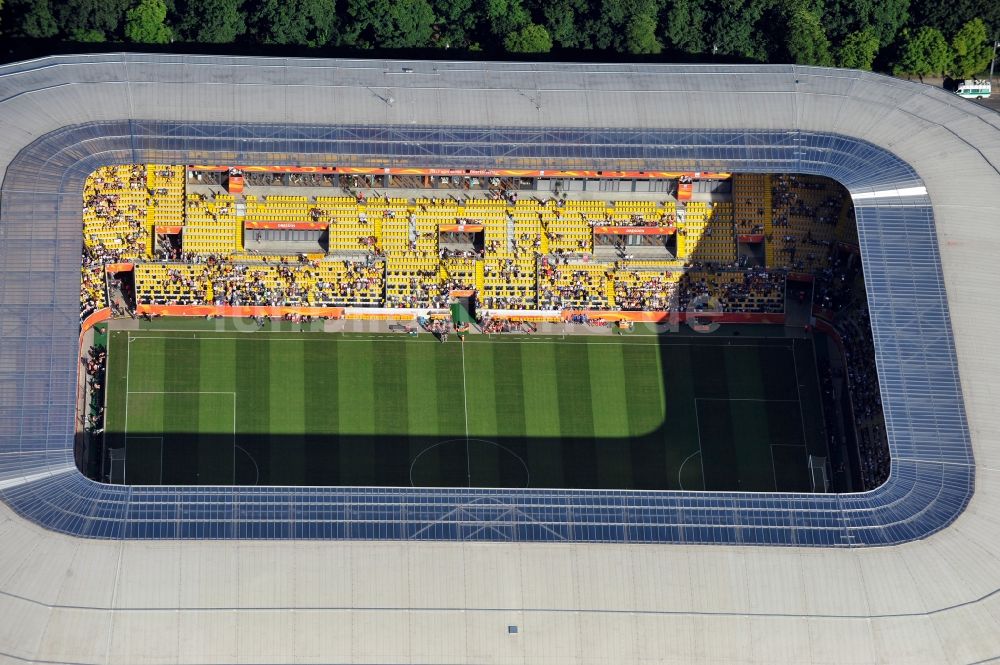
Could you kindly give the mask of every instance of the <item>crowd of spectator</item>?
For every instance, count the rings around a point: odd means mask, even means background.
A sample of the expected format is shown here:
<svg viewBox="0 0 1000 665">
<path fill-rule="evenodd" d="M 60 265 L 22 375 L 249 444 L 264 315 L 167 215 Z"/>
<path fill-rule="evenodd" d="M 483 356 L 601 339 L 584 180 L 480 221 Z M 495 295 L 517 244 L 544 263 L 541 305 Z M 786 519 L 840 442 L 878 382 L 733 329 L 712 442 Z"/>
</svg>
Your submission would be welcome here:
<svg viewBox="0 0 1000 665">
<path fill-rule="evenodd" d="M 784 307 L 785 272 L 753 267 L 743 270 L 685 271 L 678 282 L 677 305 L 679 310 L 696 310 L 705 309 L 724 312 L 748 312 L 763 313 L 782 312 Z"/>
<path fill-rule="evenodd" d="M 665 273 L 618 270 L 615 275 L 615 288 L 616 306 L 622 310 L 637 311 L 667 310 L 676 308 L 677 294 L 677 281 L 671 279 L 673 274 L 669 272 Z"/>
<path fill-rule="evenodd" d="M 780 260 L 788 269 L 796 271 L 812 271 L 823 267 L 826 258 L 835 241 L 837 228 L 842 218 L 842 212 L 846 202 L 844 188 L 834 185 L 832 190 L 828 180 L 811 177 L 784 174 L 772 176 L 772 225 L 774 230 L 767 242 L 774 242 L 781 256 Z"/>
<path fill-rule="evenodd" d="M 460 289 L 471 288 L 468 283 L 455 280 L 442 280 L 438 269 L 434 268 L 411 270 L 405 279 L 403 284 L 395 284 L 391 290 L 387 291 L 385 302 L 386 307 L 395 308 L 445 308 L 449 302 L 449 294 L 452 289 Z"/>
<path fill-rule="evenodd" d="M 604 267 L 583 264 L 555 263 L 542 259 L 539 268 L 539 292 L 538 296 L 540 307 L 544 309 L 589 308 L 606 308 L 608 304 L 606 288 L 607 281 L 611 274 Z"/>
<path fill-rule="evenodd" d="M 86 416 L 86 430 L 93 435 L 101 435 L 104 430 L 104 395 L 106 375 L 107 355 L 106 348 L 101 345 L 94 345 L 88 348 L 87 356 L 81 360 L 85 368 L 90 397 L 88 403 L 89 407 Z"/>
<path fill-rule="evenodd" d="M 382 264 L 372 261 L 337 261 L 323 262 L 303 256 L 295 260 L 284 256 L 276 262 L 269 262 L 266 257 L 259 263 L 240 262 L 230 257 L 210 256 L 205 260 L 192 263 L 168 264 L 155 288 L 139 289 L 139 302 L 143 304 L 204 304 L 244 306 L 339 305 L 353 303 L 366 297 L 381 298 L 383 278 Z"/>
<path fill-rule="evenodd" d="M 888 444 L 884 426 L 884 417 L 874 355 L 874 347 L 867 304 L 862 300 L 841 313 L 837 327 L 844 345 L 844 356 L 855 427 L 858 437 L 862 481 L 865 488 L 875 488 L 888 478 L 890 466 Z"/>
</svg>

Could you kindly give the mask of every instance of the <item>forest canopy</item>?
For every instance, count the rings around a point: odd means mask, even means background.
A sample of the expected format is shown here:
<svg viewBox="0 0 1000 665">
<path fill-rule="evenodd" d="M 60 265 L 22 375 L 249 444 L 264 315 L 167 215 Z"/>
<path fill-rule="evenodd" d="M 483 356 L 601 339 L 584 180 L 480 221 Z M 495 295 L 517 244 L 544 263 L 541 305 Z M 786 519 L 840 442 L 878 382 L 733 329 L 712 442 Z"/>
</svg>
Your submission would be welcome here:
<svg viewBox="0 0 1000 665">
<path fill-rule="evenodd" d="M 600 58 L 708 59 L 747 62 L 790 63 L 890 70 L 898 74 L 973 76 L 989 66 L 1000 25 L 1000 3 L 995 0 L 954 0 L 948 4 L 929 0 L 5 0 L 0 27 L 8 40 L 59 42 L 64 44 L 101 42 L 142 45 L 238 44 L 247 47 L 305 47 L 333 52 L 385 49 L 438 49 L 496 57 L 506 54 L 558 54 Z"/>
</svg>

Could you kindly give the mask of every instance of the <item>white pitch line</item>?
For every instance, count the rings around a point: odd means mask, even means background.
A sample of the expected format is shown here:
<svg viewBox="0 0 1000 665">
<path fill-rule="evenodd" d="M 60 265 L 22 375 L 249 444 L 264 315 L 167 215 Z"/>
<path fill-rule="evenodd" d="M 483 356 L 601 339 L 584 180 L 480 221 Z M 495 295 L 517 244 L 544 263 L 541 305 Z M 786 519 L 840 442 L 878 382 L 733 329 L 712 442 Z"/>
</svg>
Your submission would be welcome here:
<svg viewBox="0 0 1000 665">
<path fill-rule="evenodd" d="M 469 444 L 469 424 L 467 404 L 467 390 L 464 345 L 461 345 L 462 367 L 463 383 L 463 399 L 465 418 L 465 441 L 467 468 L 467 479 L 469 487 L 471 487 L 471 464 Z"/>
<path fill-rule="evenodd" d="M 595 345 L 652 347 L 657 346 L 685 347 L 702 346 L 699 342 L 683 342 L 663 344 L 656 342 L 651 343 L 641 342 L 628 342 L 612 339 L 605 341 L 590 340 L 586 341 L 569 341 L 575 338 L 588 336 L 587 334 L 577 336 L 554 336 L 548 337 L 526 336 L 518 341 L 495 339 L 483 337 L 485 341 L 477 341 L 475 337 L 469 339 L 466 343 L 489 344 L 546 344 L 559 343 L 569 345 Z M 336 336 L 339 342 L 401 341 L 407 338 L 402 335 L 387 334 L 375 337 L 345 337 L 346 333 L 315 333 L 309 337 L 304 336 L 269 338 L 272 342 L 294 341 L 328 342 L 331 340 L 320 336 L 331 337 Z M 210 334 L 203 337 L 192 338 L 202 340 L 244 340 L 247 336 L 215 336 Z M 749 344 L 724 344 L 718 344 L 727 348 L 760 348 L 773 345 Z M 133 338 L 133 341 L 141 339 L 179 339 L 175 336 L 140 335 Z M 776 344 L 775 347 L 789 349 L 784 345 Z M 775 339 L 769 337 L 743 339 Z M 423 343 L 431 343 L 431 338 L 427 338 Z M 268 333 L 256 333 L 264 336 Z"/>
<path fill-rule="evenodd" d="M 220 394 L 235 395 L 235 392 L 231 391 L 134 391 L 129 394 Z"/>
<path fill-rule="evenodd" d="M 770 444 L 769 448 L 769 452 L 770 460 L 772 468 L 772 474 L 774 486 L 774 492 L 779 492 L 778 488 L 777 475 L 776 468 L 774 460 L 773 449 L 775 444 Z"/>
<path fill-rule="evenodd" d="M 698 407 L 698 401 L 697 397 L 694 401 L 695 407 L 695 413 L 696 427 L 698 439 L 698 447 L 699 459 L 701 467 L 703 484 L 702 491 L 707 491 L 707 477 L 704 470 L 704 458 L 701 440 L 700 425 L 700 415 Z"/>
<path fill-rule="evenodd" d="M 685 491 L 682 480 L 682 475 L 683 469 L 687 462 L 693 457 L 701 453 L 700 449 L 694 452 L 683 460 L 681 464 L 678 468 L 678 486 L 681 491 Z"/>
<path fill-rule="evenodd" d="M 126 333 L 127 337 L 126 352 L 126 390 L 125 419 L 123 437 L 124 437 L 123 446 L 123 484 L 126 484 L 125 471 L 127 466 L 128 418 L 129 390 L 130 364 L 130 348 L 132 340 L 131 333 Z M 113 467 L 109 478 L 113 472 Z"/>
<path fill-rule="evenodd" d="M 233 403 L 233 425 L 232 440 L 233 446 L 232 485 L 236 486 L 236 451 L 237 447 L 236 426 L 237 422 L 236 413 L 236 392 L 232 391 Z"/>
<path fill-rule="evenodd" d="M 795 399 L 749 398 L 737 398 L 715 397 L 697 397 L 696 400 L 703 401 L 716 401 L 739 402 L 756 402 L 797 403 L 800 401 Z"/>
<path fill-rule="evenodd" d="M 800 416 L 800 420 L 803 436 L 803 445 L 807 446 L 808 451 L 808 439 L 801 397 L 801 387 L 800 378 L 794 346 L 794 341 L 791 350 L 793 361 L 793 366 L 797 391 Z"/>
</svg>

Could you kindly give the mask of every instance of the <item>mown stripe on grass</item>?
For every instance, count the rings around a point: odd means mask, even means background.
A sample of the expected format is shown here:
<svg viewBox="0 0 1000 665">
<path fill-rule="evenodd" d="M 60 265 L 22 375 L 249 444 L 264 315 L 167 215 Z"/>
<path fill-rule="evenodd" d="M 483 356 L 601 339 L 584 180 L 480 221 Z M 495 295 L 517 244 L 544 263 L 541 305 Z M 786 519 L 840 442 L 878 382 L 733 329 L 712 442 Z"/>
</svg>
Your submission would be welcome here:
<svg viewBox="0 0 1000 665">
<path fill-rule="evenodd" d="M 230 485 L 235 482 L 234 469 L 236 451 L 235 446 L 233 410 L 233 395 L 229 393 L 204 393 L 190 395 L 198 405 L 198 473 L 201 484 Z"/>
<path fill-rule="evenodd" d="M 756 355 L 759 366 L 759 374 L 761 381 L 761 396 L 771 399 L 782 400 L 799 400 L 798 385 L 800 381 L 796 374 L 796 364 L 794 356 L 795 348 L 787 342 L 779 346 L 760 346 Z"/>
<path fill-rule="evenodd" d="M 554 345 L 526 343 L 520 345 L 524 391 L 523 398 L 528 465 L 531 470 L 532 487 L 565 487 L 561 440 L 557 371 Z"/>
<path fill-rule="evenodd" d="M 453 443 L 438 445 L 431 454 L 436 459 L 440 473 L 440 486 L 467 486 L 469 482 L 469 465 L 466 453 L 466 409 L 465 382 L 463 377 L 462 352 L 459 342 L 453 337 L 451 342 L 434 344 L 433 369 L 436 373 L 438 400 L 438 417 L 441 441 L 449 441 Z"/>
<path fill-rule="evenodd" d="M 706 343 L 689 347 L 692 358 L 692 366 L 695 371 L 694 376 L 695 398 L 729 398 L 729 388 L 724 347 L 718 344 L 711 343 L 711 339 L 706 339 Z"/>
<path fill-rule="evenodd" d="M 167 463 L 165 453 L 164 483 L 202 484 L 200 462 L 201 455 L 199 426 L 200 420 L 198 395 L 190 393 L 200 389 L 200 340 L 193 338 L 171 337 L 163 341 L 164 367 L 163 395 L 164 413 L 164 444 L 169 451 L 172 464 Z M 134 343 L 131 352 L 135 353 L 146 340 Z M 142 351 L 148 353 L 148 349 Z"/>
<path fill-rule="evenodd" d="M 496 383 L 494 350 L 500 345 L 473 345 L 459 343 L 465 358 L 464 362 L 470 438 L 496 442 L 498 428 L 498 416 L 495 405 L 496 399 Z M 500 449 L 492 445 L 479 441 L 469 446 L 469 464 L 473 486 L 494 487 L 501 486 Z"/>
<path fill-rule="evenodd" d="M 660 429 L 659 444 L 664 450 L 666 475 L 664 489 L 698 490 L 704 489 L 705 483 L 702 468 L 704 461 L 701 457 L 701 453 L 695 397 L 695 381 L 692 355 L 685 347 L 665 346 L 660 349 L 661 357 L 662 375 L 666 393 L 664 418 Z"/>
<path fill-rule="evenodd" d="M 732 489 L 747 491 L 774 491 L 775 484 L 770 443 L 788 443 L 784 441 L 771 441 L 768 420 L 768 410 L 764 401 L 769 396 L 763 374 L 774 371 L 779 365 L 787 365 L 784 372 L 779 372 L 780 379 L 794 387 L 796 380 L 789 364 L 790 354 L 787 346 L 758 345 L 753 347 L 726 347 L 725 352 L 727 378 L 729 385 L 729 408 L 733 429 L 733 459 L 725 461 L 736 468 L 736 485 Z M 792 414 L 797 414 L 797 404 L 789 401 L 786 405 Z M 787 397 L 787 388 L 773 393 L 774 398 Z"/>
<path fill-rule="evenodd" d="M 304 483 L 311 485 L 333 485 L 339 481 L 339 422 L 338 395 L 339 385 L 338 374 L 339 370 L 336 344 L 326 344 L 309 341 L 304 344 L 305 452 Z"/>
<path fill-rule="evenodd" d="M 738 474 L 734 435 L 734 426 L 729 402 L 719 399 L 697 400 L 697 406 L 702 452 L 704 458 L 705 484 L 708 491 L 733 490 L 738 487 Z"/>
<path fill-rule="evenodd" d="M 125 444 L 124 434 L 125 428 L 126 380 L 127 364 L 127 332 L 111 332 L 109 335 L 106 380 L 105 446 L 109 448 L 122 448 Z M 79 370 L 82 374 L 86 371 L 85 365 L 81 364 Z"/>
<path fill-rule="evenodd" d="M 129 349 L 126 355 L 122 360 L 128 367 L 128 387 L 131 392 L 153 392 L 167 390 L 165 368 L 167 363 L 179 362 L 182 366 L 187 360 L 183 358 L 177 359 L 170 357 L 167 347 L 168 340 L 134 337 L 127 345 Z"/>
<path fill-rule="evenodd" d="M 556 345 L 557 380 L 562 444 L 562 455 L 564 475 L 571 487 L 594 487 L 597 483 L 596 461 L 588 352 L 588 347 L 584 345 Z"/>
<path fill-rule="evenodd" d="M 410 387 L 407 363 L 408 348 L 406 336 L 381 343 L 375 350 L 373 375 L 374 401 L 372 405 L 376 426 L 371 451 L 376 471 L 380 476 L 382 484 L 398 485 L 403 483 L 408 471 L 408 438 L 409 410 L 407 397 Z"/>
<path fill-rule="evenodd" d="M 271 352 L 279 346 L 264 337 L 250 335 L 238 342 L 236 363 L 237 419 L 238 444 L 241 449 L 236 450 L 237 480 L 238 484 L 274 484 L 272 478 L 270 424 L 270 400 Z"/>
<path fill-rule="evenodd" d="M 827 430 L 822 404 L 822 395 L 815 352 L 815 338 L 794 340 L 794 350 L 798 374 L 799 396 L 802 413 L 802 421 L 805 426 L 806 443 L 810 452 L 816 456 L 829 456 Z"/>
<path fill-rule="evenodd" d="M 529 459 L 529 447 L 525 435 L 526 428 L 525 413 L 525 382 L 522 361 L 522 344 L 498 344 L 492 346 L 495 384 L 493 405 L 496 427 L 496 441 L 510 451 L 513 455 L 500 455 L 500 482 L 505 487 L 520 487 L 535 479 L 530 477 L 530 468 L 527 475 L 523 464 L 527 464 Z"/>
<path fill-rule="evenodd" d="M 216 337 L 200 337 L 199 380 L 200 390 L 204 392 L 235 392 L 236 374 L 239 361 L 238 353 L 239 341 L 232 340 Z"/>
<path fill-rule="evenodd" d="M 729 405 L 734 427 L 733 438 L 735 457 L 734 463 L 737 469 L 738 476 L 736 489 L 743 491 L 774 491 L 776 487 L 775 473 L 772 464 L 770 431 L 768 425 L 768 415 L 767 402 L 753 401 L 730 401 Z"/>
<path fill-rule="evenodd" d="M 304 348 L 306 343 L 300 340 L 280 342 L 272 348 L 269 359 L 270 367 L 269 396 L 269 425 L 271 448 L 268 462 L 272 468 L 271 479 L 276 484 L 283 484 L 304 477 L 306 465 L 303 437 L 305 431 Z"/>
<path fill-rule="evenodd" d="M 589 345 L 588 350 L 590 377 L 591 410 L 595 440 L 595 458 L 599 485 L 604 488 L 629 488 L 633 483 L 628 399 L 623 345 Z"/>
<path fill-rule="evenodd" d="M 375 401 L 374 380 L 374 343 L 370 341 L 353 341 L 337 344 L 338 364 L 338 421 L 341 427 L 340 465 L 342 485 L 362 485 L 375 484 L 377 476 L 371 446 L 375 428 L 374 409 L 378 406 Z"/>
<path fill-rule="evenodd" d="M 665 370 L 659 347 L 630 344 L 622 347 L 623 365 L 626 379 L 627 415 L 630 438 L 629 444 L 633 487 L 643 489 L 663 489 L 666 485 L 667 477 L 662 427 L 665 410 L 665 391 L 662 375 Z"/>
<path fill-rule="evenodd" d="M 208 337 L 199 339 L 198 380 L 192 389 L 201 391 L 197 398 L 199 403 L 199 472 L 203 483 L 220 484 L 231 484 L 235 482 L 234 466 L 236 453 L 234 431 L 238 427 L 239 409 L 233 396 L 237 358 L 237 341 Z"/>
<path fill-rule="evenodd" d="M 420 340 L 410 340 L 406 355 L 407 385 L 407 423 L 409 434 L 407 446 L 407 470 L 403 485 L 410 484 L 436 486 L 441 484 L 441 479 L 430 459 L 423 459 L 418 470 L 420 477 L 412 475 L 411 468 L 425 450 L 442 440 L 438 413 L 439 399 L 437 384 L 437 372 L 435 367 L 437 348 L 433 343 L 425 343 Z"/>
<path fill-rule="evenodd" d="M 525 398 L 526 386 L 522 355 L 523 346 L 518 344 L 492 345 L 494 388 L 493 392 L 494 398 L 493 403 L 495 431 L 499 437 L 522 437 L 526 430 L 526 411 Z"/>
</svg>

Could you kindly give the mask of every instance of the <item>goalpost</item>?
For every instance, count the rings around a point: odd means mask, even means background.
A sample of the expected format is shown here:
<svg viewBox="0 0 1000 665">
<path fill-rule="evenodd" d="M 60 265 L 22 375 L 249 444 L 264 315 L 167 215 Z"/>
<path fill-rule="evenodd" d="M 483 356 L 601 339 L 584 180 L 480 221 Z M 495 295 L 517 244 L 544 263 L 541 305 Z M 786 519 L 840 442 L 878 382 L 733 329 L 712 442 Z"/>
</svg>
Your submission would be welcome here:
<svg viewBox="0 0 1000 665">
<path fill-rule="evenodd" d="M 812 493 L 825 493 L 829 491 L 829 481 L 827 471 L 827 458 L 824 456 L 815 456 L 810 454 L 808 457 L 808 465 L 812 488 Z"/>
</svg>

